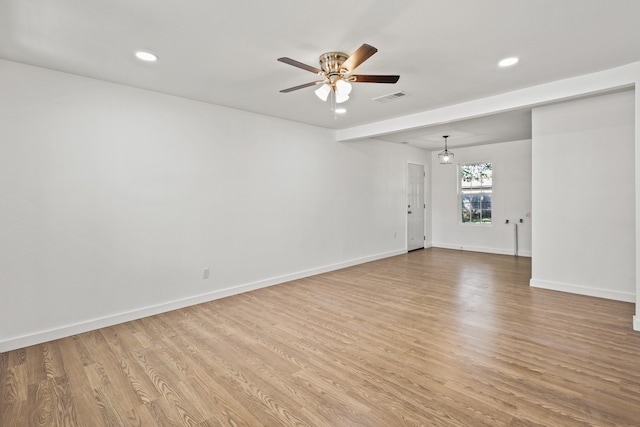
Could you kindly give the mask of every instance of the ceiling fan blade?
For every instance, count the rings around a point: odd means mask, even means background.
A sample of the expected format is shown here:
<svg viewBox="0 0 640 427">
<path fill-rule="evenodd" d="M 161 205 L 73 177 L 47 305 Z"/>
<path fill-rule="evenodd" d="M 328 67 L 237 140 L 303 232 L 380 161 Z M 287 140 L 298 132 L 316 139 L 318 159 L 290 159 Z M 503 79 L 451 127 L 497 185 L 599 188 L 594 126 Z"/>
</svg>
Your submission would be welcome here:
<svg viewBox="0 0 640 427">
<path fill-rule="evenodd" d="M 292 59 L 287 57 L 282 57 L 277 59 L 278 61 L 297 67 L 317 74 L 321 74 L 322 72 L 320 69 L 313 67 Z"/>
<path fill-rule="evenodd" d="M 395 83 L 399 80 L 400 76 L 398 75 L 350 75 L 348 81 L 356 83 L 391 83 L 391 84 Z"/>
<path fill-rule="evenodd" d="M 348 71 L 352 71 L 374 54 L 377 52 L 376 48 L 368 44 L 364 44 L 356 50 L 342 65 L 341 68 L 346 68 Z"/>
<path fill-rule="evenodd" d="M 320 80 L 322 81 L 317 81 L 304 84 L 293 87 L 292 87 L 285 89 L 279 91 L 282 93 L 286 93 L 301 89 L 319 84 L 324 82 L 324 80 Z"/>
</svg>

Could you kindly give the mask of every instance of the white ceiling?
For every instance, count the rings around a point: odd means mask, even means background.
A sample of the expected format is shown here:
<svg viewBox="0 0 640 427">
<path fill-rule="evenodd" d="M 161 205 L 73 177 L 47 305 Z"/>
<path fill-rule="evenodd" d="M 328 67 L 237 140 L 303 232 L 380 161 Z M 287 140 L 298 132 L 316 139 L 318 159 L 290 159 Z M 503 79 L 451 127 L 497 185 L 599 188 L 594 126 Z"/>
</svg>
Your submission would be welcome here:
<svg viewBox="0 0 640 427">
<path fill-rule="evenodd" d="M 11 60 L 338 130 L 441 107 L 565 78 L 619 66 L 640 60 L 640 0 L 421 0 L 353 0 L 345 2 L 321 3 L 302 0 L 197 0 L 181 1 L 159 0 L 0 0 L 0 58 Z M 335 120 L 327 105 L 315 97 L 312 87 L 285 94 L 278 90 L 316 80 L 315 74 L 275 61 L 284 55 L 317 68 L 319 54 L 328 51 L 343 51 L 349 54 L 365 42 L 380 50 L 356 70 L 362 74 L 400 74 L 398 84 L 356 84 L 344 114 Z M 479 134 L 508 128 L 509 138 L 523 139 L 521 130 L 513 129 L 518 118 L 526 124 L 526 112 L 512 112 L 499 124 L 496 118 L 472 119 L 453 128 L 449 125 L 380 138 L 394 142 L 406 141 L 429 149 L 439 149 L 443 130 L 451 133 L 451 146 L 477 144 Z M 132 54 L 139 49 L 155 52 L 161 59 L 155 64 L 141 63 Z M 388 103 L 373 102 L 372 98 L 402 90 L 410 95 Z M 506 69 L 497 68 L 497 61 L 508 56 L 520 56 L 520 64 Z M 490 142 L 496 142 L 505 136 L 493 135 Z"/>
</svg>

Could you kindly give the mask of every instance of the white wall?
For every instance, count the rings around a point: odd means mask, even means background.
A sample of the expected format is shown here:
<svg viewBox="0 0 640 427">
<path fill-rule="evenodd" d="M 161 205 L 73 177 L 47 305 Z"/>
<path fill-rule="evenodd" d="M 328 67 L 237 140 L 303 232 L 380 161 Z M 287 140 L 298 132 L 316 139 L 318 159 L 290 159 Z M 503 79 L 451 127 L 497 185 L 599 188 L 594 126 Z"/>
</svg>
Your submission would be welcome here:
<svg viewBox="0 0 640 427">
<path fill-rule="evenodd" d="M 406 162 L 430 165 L 427 151 L 371 140 L 348 143 L 336 142 L 334 131 L 0 60 L 0 285 L 0 352 L 23 346 L 372 259 L 404 252 L 406 245 Z M 211 278 L 202 280 L 203 268 L 211 268 Z"/>
<path fill-rule="evenodd" d="M 453 149 L 456 164 L 442 166 L 438 161 L 438 152 L 432 152 L 432 183 L 433 223 L 432 228 L 433 240 L 432 245 L 438 247 L 514 255 L 515 246 L 514 222 L 522 218 L 524 222 L 518 225 L 518 254 L 526 256 L 531 256 L 531 222 L 526 215 L 531 212 L 531 140 L 524 140 L 473 147 Z M 492 225 L 464 224 L 460 223 L 460 212 L 458 204 L 458 165 L 491 161 L 493 165 Z M 504 224 L 508 218 L 510 223 Z"/>
<path fill-rule="evenodd" d="M 635 244 L 634 103 L 634 91 L 618 93 L 537 108 L 533 112 L 533 252 L 531 285 L 541 287 L 632 302 L 635 302 Z"/>
</svg>

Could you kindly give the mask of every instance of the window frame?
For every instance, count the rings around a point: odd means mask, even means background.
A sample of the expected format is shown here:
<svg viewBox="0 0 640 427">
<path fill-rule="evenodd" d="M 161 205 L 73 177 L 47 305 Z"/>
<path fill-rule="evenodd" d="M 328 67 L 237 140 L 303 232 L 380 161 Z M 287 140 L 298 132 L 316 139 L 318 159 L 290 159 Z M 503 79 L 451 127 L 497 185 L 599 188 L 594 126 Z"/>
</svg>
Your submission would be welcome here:
<svg viewBox="0 0 640 427">
<path fill-rule="evenodd" d="M 458 193 L 457 198 L 458 206 L 456 210 L 458 217 L 458 224 L 465 226 L 472 226 L 491 227 L 493 224 L 493 162 L 485 161 L 486 162 L 458 163 L 457 178 L 457 191 Z M 490 221 L 486 222 L 480 221 L 472 221 L 470 220 L 465 222 L 463 219 L 463 212 L 462 203 L 464 195 L 469 195 L 471 191 L 473 191 L 480 196 L 487 194 L 491 196 L 491 209 L 490 207 L 491 216 Z M 486 164 L 490 165 L 491 175 L 491 186 L 487 187 L 473 187 L 463 188 L 462 171 L 464 167 L 476 165 L 481 165 Z M 481 207 L 480 212 L 484 211 Z"/>
</svg>

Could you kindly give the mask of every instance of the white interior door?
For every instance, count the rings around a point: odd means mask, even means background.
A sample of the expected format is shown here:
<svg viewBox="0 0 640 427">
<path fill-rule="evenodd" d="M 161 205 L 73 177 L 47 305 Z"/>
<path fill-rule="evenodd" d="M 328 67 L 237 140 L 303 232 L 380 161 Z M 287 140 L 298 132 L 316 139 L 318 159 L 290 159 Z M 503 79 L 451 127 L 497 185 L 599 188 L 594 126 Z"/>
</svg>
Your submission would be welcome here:
<svg viewBox="0 0 640 427">
<path fill-rule="evenodd" d="M 408 251 L 424 248 L 424 214 L 425 210 L 424 193 L 424 178 L 425 174 L 423 165 L 412 164 L 408 164 L 408 194 L 407 199 L 408 203 L 407 214 L 407 245 Z"/>
</svg>

